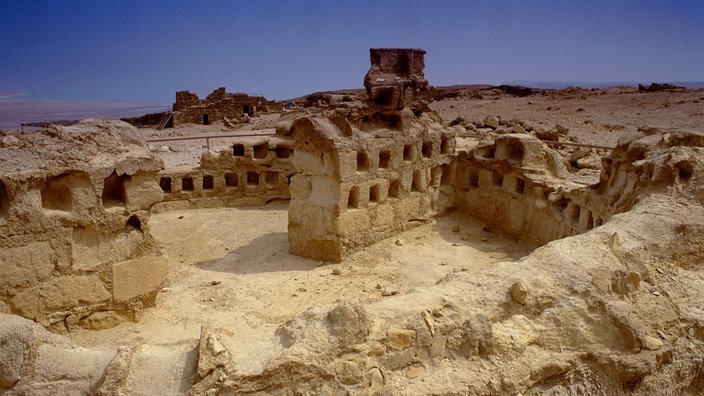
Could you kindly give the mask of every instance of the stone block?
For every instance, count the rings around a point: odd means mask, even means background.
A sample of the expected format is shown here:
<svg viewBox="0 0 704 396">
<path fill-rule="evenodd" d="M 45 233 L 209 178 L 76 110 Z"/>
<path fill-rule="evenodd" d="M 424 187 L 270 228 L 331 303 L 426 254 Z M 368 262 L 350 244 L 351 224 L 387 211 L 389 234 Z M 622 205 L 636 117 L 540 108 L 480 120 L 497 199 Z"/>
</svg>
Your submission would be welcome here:
<svg viewBox="0 0 704 396">
<path fill-rule="evenodd" d="M 373 228 L 380 228 L 394 224 L 395 216 L 395 211 L 392 205 L 385 204 L 381 204 L 376 207 L 376 215 L 373 220 Z"/>
<path fill-rule="evenodd" d="M 83 304 L 93 304 L 110 301 L 110 295 L 98 275 L 90 276 L 66 276 L 53 278 L 43 284 L 39 285 L 41 298 L 44 306 L 51 310 L 76 306 Z"/>
<path fill-rule="evenodd" d="M 356 151 L 341 151 L 338 153 L 339 161 L 339 173 L 341 181 L 348 181 L 354 177 L 356 173 L 357 163 L 356 161 L 357 155 Z"/>
<path fill-rule="evenodd" d="M 333 178 L 326 176 L 320 176 L 316 175 L 311 177 L 311 190 L 309 198 L 310 202 L 315 205 L 326 206 L 334 206 L 338 204 L 340 193 L 340 187 L 338 182 Z"/>
<path fill-rule="evenodd" d="M 39 241 L 30 243 L 24 246 L 12 247 L 3 247 L 0 256 L 0 288 L 13 287 L 28 282 L 33 283 L 41 281 L 48 278 L 51 274 L 54 268 L 51 257 L 55 255 L 49 241 Z"/>
<path fill-rule="evenodd" d="M 368 211 L 361 209 L 363 210 L 348 210 L 340 214 L 339 218 L 337 220 L 336 232 L 340 235 L 352 235 L 356 233 L 365 231 L 371 229 L 371 220 Z"/>
<path fill-rule="evenodd" d="M 71 246 L 72 250 L 72 258 L 73 268 L 78 269 L 90 269 L 105 262 L 112 261 L 120 261 L 128 259 L 143 241 L 144 237 L 142 231 L 126 225 L 125 229 L 115 233 L 107 234 L 88 228 L 81 227 L 73 229 L 72 242 Z"/>
<path fill-rule="evenodd" d="M 301 174 L 295 174 L 291 179 L 289 187 L 290 194 L 293 199 L 303 200 L 307 199 L 312 189 L 311 182 L 310 178 Z"/>
<path fill-rule="evenodd" d="M 127 210 L 131 211 L 142 210 L 148 210 L 153 204 L 161 201 L 165 195 L 158 184 L 154 179 L 154 175 L 146 172 L 139 172 L 128 179 L 124 184 L 127 201 Z"/>
<path fill-rule="evenodd" d="M 404 329 L 392 328 L 387 331 L 387 336 L 389 343 L 390 347 L 396 350 L 403 350 L 411 346 L 415 342 L 416 338 L 416 330 Z"/>
<path fill-rule="evenodd" d="M 135 297 L 147 295 L 157 291 L 166 278 L 169 268 L 168 261 L 162 257 L 143 257 L 134 260 L 126 261 L 113 265 L 113 299 L 116 301 L 125 301 Z"/>
<path fill-rule="evenodd" d="M 295 150 L 292 161 L 293 166 L 300 172 L 304 174 L 308 174 L 313 175 L 323 174 L 324 165 L 320 153 L 313 153 L 300 150 Z"/>
</svg>

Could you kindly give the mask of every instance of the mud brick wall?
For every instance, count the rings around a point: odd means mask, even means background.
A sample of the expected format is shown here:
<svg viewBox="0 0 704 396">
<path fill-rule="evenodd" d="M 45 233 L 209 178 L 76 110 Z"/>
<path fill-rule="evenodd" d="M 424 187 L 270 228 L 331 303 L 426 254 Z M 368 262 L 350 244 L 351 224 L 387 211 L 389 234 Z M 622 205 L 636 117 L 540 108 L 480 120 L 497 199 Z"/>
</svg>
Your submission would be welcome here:
<svg viewBox="0 0 704 396">
<path fill-rule="evenodd" d="M 100 121 L 88 120 L 70 127 L 53 126 L 45 130 L 16 135 L 12 143 L 1 150 L 0 203 L 0 308 L 36 321 L 57 331 L 64 331 L 90 322 L 92 316 L 109 314 L 126 319 L 136 319 L 144 306 L 152 303 L 169 270 L 166 259 L 149 231 L 150 205 L 161 200 L 163 194 L 155 181 L 155 175 L 163 166 L 162 161 L 152 156 L 136 129 L 121 121 Z"/>
<path fill-rule="evenodd" d="M 164 200 L 151 209 L 157 211 L 192 208 L 257 206 L 276 200 L 286 200 L 290 198 L 288 185 L 289 179 L 295 172 L 292 163 L 294 144 L 291 139 L 276 137 L 266 138 L 243 138 L 237 141 L 228 149 L 217 152 L 205 152 L 201 159 L 200 167 L 196 169 L 171 169 L 160 172 L 156 177 L 164 194 Z"/>
</svg>

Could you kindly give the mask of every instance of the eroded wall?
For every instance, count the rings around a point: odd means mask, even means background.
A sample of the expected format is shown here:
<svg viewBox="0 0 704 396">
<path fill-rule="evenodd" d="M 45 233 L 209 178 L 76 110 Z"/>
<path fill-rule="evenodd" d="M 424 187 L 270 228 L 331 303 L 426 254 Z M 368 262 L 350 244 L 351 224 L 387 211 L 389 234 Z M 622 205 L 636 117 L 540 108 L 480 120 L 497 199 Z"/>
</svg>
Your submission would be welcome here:
<svg viewBox="0 0 704 396">
<path fill-rule="evenodd" d="M 81 325 L 91 327 L 96 315 L 108 315 L 117 319 L 135 319 L 144 305 L 151 304 L 168 271 L 168 265 L 161 250 L 149 231 L 150 205 L 161 200 L 163 194 L 154 178 L 163 165 L 162 161 L 152 156 L 136 130 L 128 124 L 117 121 L 96 121 L 88 120 L 70 127 L 54 126 L 44 130 L 14 135 L 0 151 L 2 170 L 0 174 L 0 244 L 3 253 L 0 257 L 0 308 L 34 320 L 59 332 Z"/>
<path fill-rule="evenodd" d="M 207 115 L 208 123 L 227 118 L 233 120 L 239 120 L 244 114 L 252 116 L 261 111 L 268 111 L 269 109 L 277 106 L 274 101 L 270 101 L 262 96 L 252 96 L 242 93 L 228 93 L 224 87 L 220 87 L 209 94 L 206 98 L 201 100 L 196 94 L 188 91 L 180 91 L 176 92 L 176 101 L 173 106 L 173 124 L 178 125 L 188 123 L 204 123 L 205 115 Z"/>
<path fill-rule="evenodd" d="M 295 121 L 290 131 L 297 143 L 292 162 L 298 172 L 291 180 L 291 201 L 289 209 L 289 239 L 291 252 L 301 256 L 330 261 L 339 261 L 350 252 L 396 234 L 419 222 L 426 221 L 436 214 L 439 190 L 444 166 L 450 162 L 450 154 L 454 149 L 454 136 L 444 131 L 441 125 L 428 115 L 415 116 L 410 110 L 379 113 L 374 107 L 366 108 L 339 108 L 325 117 L 304 117 Z M 372 119 L 377 119 L 377 125 L 369 126 Z"/>
<path fill-rule="evenodd" d="M 692 150 L 697 151 L 701 148 L 679 148 L 675 146 L 702 145 L 684 132 L 655 132 L 649 135 L 637 135 L 624 137 L 610 155 L 604 158 L 599 182 L 591 186 L 572 182 L 559 154 L 534 137 L 523 134 L 507 134 L 484 139 L 473 150 L 460 152 L 449 166 L 448 183 L 441 187 L 441 206 L 445 209 L 458 208 L 471 216 L 482 219 L 498 230 L 542 244 L 554 240 L 587 232 L 605 223 L 615 215 L 629 210 L 651 191 L 680 186 L 691 178 L 694 163 L 690 158 Z M 646 163 L 647 152 L 675 145 L 666 158 L 657 159 L 657 165 Z"/>
<path fill-rule="evenodd" d="M 289 199 L 289 179 L 295 172 L 292 163 L 294 143 L 290 138 L 273 136 L 269 137 L 243 138 L 236 141 L 230 148 L 217 152 L 203 152 L 199 167 L 194 169 L 167 169 L 160 172 L 157 176 L 160 187 L 164 194 L 162 202 L 155 204 L 151 210 L 157 212 L 167 210 L 229 206 L 233 207 L 262 205 L 272 201 Z"/>
</svg>

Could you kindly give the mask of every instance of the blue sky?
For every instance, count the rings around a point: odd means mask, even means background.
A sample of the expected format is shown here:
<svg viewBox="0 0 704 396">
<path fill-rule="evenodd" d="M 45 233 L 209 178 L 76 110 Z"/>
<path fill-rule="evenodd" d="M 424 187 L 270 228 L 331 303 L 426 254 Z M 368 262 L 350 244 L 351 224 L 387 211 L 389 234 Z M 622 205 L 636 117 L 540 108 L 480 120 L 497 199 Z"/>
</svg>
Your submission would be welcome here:
<svg viewBox="0 0 704 396">
<path fill-rule="evenodd" d="M 145 1 L 117 0 L 66 1 L 2 0 L 0 4 L 0 100 L 35 99 L 144 103 L 171 103 L 177 90 L 191 90 L 202 97 L 221 85 L 233 92 L 261 93 L 272 99 L 285 99 L 323 90 L 360 87 L 369 65 L 368 52 L 369 47 L 419 47 L 426 50 L 426 78 L 434 85 L 483 83 L 496 84 L 515 80 L 576 81 L 622 81 L 663 82 L 704 80 L 704 0 L 661 1 L 577 0 L 549 1 L 383 1 Z"/>
</svg>

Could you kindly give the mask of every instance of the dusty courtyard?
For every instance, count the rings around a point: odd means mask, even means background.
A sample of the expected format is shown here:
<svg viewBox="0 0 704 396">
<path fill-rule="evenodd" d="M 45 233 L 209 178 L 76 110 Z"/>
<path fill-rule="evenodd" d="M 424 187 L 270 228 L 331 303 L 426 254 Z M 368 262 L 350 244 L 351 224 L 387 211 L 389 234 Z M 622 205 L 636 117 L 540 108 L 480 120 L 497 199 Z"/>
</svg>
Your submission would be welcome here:
<svg viewBox="0 0 704 396">
<path fill-rule="evenodd" d="M 410 289 L 432 286 L 451 272 L 479 272 L 496 262 L 516 260 L 530 253 L 532 246 L 487 230 L 481 221 L 468 222 L 457 216 L 445 216 L 436 223 L 424 225 L 361 251 L 341 263 L 334 264 L 297 257 L 288 253 L 287 228 L 287 205 L 280 204 L 257 208 L 230 208 L 171 211 L 154 215 L 150 222 L 154 235 L 164 243 L 170 260 L 170 285 L 159 294 L 156 307 L 146 310 L 138 323 L 125 322 L 114 328 L 98 331 L 81 331 L 70 334 L 71 338 L 87 346 L 115 345 L 140 336 L 150 343 L 170 343 L 198 339 L 201 325 L 205 322 L 243 336 L 236 350 L 244 355 L 237 358 L 247 366 L 267 357 L 265 351 L 280 348 L 278 341 L 273 338 L 274 330 L 282 323 L 312 306 L 333 304 L 342 301 L 355 301 L 365 305 L 399 293 L 406 294 Z"/>
</svg>

